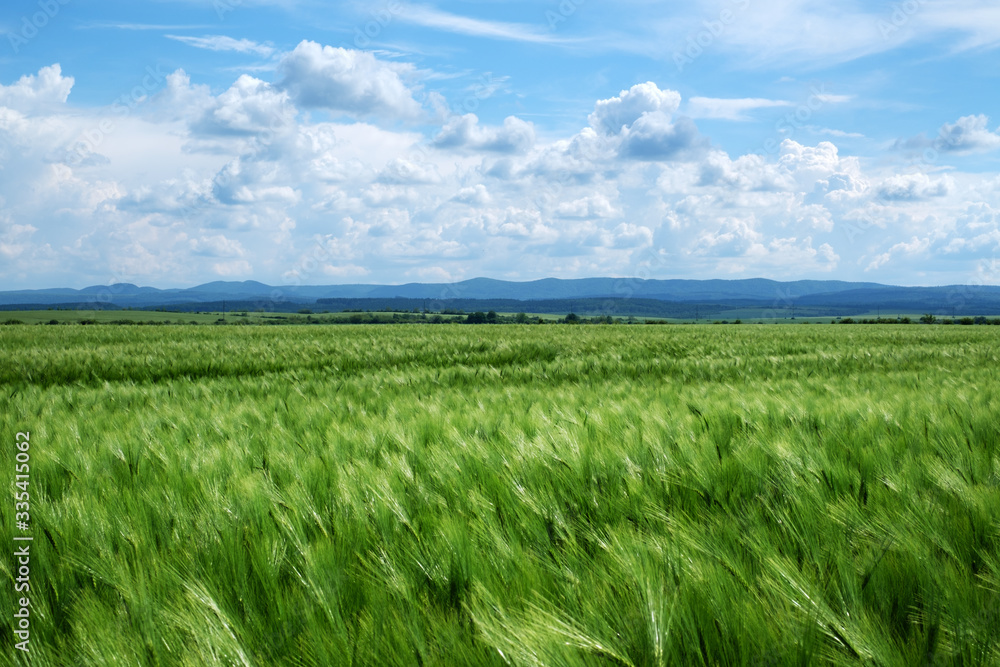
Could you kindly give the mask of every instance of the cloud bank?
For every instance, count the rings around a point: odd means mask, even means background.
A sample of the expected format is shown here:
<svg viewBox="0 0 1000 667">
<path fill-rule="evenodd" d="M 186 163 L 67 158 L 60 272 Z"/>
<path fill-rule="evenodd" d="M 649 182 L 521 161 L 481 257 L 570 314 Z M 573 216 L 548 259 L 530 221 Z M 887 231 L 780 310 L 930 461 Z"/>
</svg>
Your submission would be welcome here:
<svg viewBox="0 0 1000 667">
<path fill-rule="evenodd" d="M 917 166 L 900 169 L 846 155 L 834 142 L 802 143 L 786 137 L 773 155 L 730 155 L 704 134 L 694 117 L 737 120 L 756 109 L 786 105 L 781 100 L 694 98 L 685 102 L 679 93 L 650 81 L 637 83 L 578 112 L 587 121 L 574 132 L 548 136 L 517 114 L 491 125 L 473 113 L 440 115 L 416 65 L 365 52 L 304 41 L 278 58 L 273 82 L 244 73 L 215 93 L 180 69 L 157 78 L 148 93 L 107 107 L 83 108 L 71 104 L 75 80 L 56 63 L 0 85 L 0 277 L 7 288 L 108 283 L 117 280 L 162 286 L 190 285 L 215 279 L 255 279 L 278 284 L 366 281 L 455 280 L 482 275 L 512 279 L 606 275 L 799 278 L 814 277 L 909 282 L 918 274 L 930 282 L 961 282 L 955 262 L 986 261 L 1000 249 L 1000 176 Z M 972 114 L 941 126 L 945 155 L 981 154 L 1000 149 L 1000 138 L 986 116 Z M 921 137 L 900 140 L 899 146 L 936 142 Z M 245 48 L 222 40 L 218 48 Z"/>
</svg>

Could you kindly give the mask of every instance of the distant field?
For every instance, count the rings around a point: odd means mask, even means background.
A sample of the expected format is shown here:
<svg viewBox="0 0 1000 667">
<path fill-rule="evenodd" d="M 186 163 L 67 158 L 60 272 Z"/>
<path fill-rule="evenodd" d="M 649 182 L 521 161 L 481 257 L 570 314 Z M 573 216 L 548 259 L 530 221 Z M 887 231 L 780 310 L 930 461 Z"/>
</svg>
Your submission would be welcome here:
<svg viewBox="0 0 1000 667">
<path fill-rule="evenodd" d="M 464 321 L 467 315 L 400 312 L 341 312 L 331 313 L 310 310 L 300 313 L 280 313 L 245 311 L 217 312 L 187 312 L 183 313 L 137 310 L 95 311 L 55 310 L 0 311 L 0 323 L 49 324 L 113 324 L 132 323 L 177 325 L 198 324 L 324 324 L 369 323 L 373 319 L 380 323 L 425 323 L 437 321 L 435 317 L 448 321 Z M 700 320 L 619 316 L 614 318 L 623 322 L 662 322 L 674 324 L 708 323 L 781 324 L 824 324 L 838 321 L 842 318 L 826 316 L 808 317 L 776 314 L 773 310 L 766 313 L 771 317 L 761 318 L 742 310 L 724 313 L 714 318 L 704 318 Z M 922 314 L 916 313 L 884 314 L 877 311 L 854 316 L 853 320 L 884 318 L 889 319 L 908 317 L 914 323 L 918 323 Z M 561 319 L 567 314 L 542 314 L 529 312 L 525 314 L 532 321 L 554 322 Z M 502 318 L 513 318 L 517 313 L 498 313 Z"/>
<path fill-rule="evenodd" d="M 202 314 L 196 313 L 168 313 L 145 311 L 111 311 L 36 310 L 32 311 L 0 311 L 0 322 L 16 320 L 26 324 L 43 324 L 53 322 L 62 323 L 78 323 L 91 320 L 103 324 L 122 321 L 179 324 L 197 323 L 202 324 L 214 323 L 222 315 L 211 313 Z"/>
<path fill-rule="evenodd" d="M 35 310 L 31 311 L 0 311 L 0 323 L 15 320 L 25 324 L 124 323 L 189 324 L 273 324 L 296 323 L 341 323 L 349 320 L 357 313 L 324 313 L 320 312 L 298 313 L 234 312 L 208 312 L 204 313 L 190 312 L 181 313 L 137 310 L 93 311 L 59 310 Z M 414 318 L 414 313 L 363 313 L 391 323 L 394 316 Z M 449 318 L 458 316 L 443 316 Z"/>
<path fill-rule="evenodd" d="M 32 665 L 812 665 L 1000 665 L 1000 327 L 830 326 L 442 326 L 266 327 L 0 326 L 0 420 L 9 500 L 14 492 L 14 433 L 30 431 Z M 15 609 L 13 559 L 0 558 L 3 609 Z M 11 630 L 0 632 L 3 655 L 15 655 Z M 3 525 L 14 526 L 13 502 L 2 503 Z"/>
</svg>

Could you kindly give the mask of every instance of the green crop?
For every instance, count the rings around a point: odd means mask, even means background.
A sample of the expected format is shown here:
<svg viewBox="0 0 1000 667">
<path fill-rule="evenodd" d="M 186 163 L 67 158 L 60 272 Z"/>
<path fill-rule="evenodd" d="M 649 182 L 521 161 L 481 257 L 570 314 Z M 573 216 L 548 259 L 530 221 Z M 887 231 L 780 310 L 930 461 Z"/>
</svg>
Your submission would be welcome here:
<svg viewBox="0 0 1000 667">
<path fill-rule="evenodd" d="M 1000 665 L 1000 332 L 990 327 L 690 326 L 681 327 L 379 326 L 335 327 L 42 327 L 0 326 L 0 436 L 6 440 L 4 526 L 14 526 L 14 433 L 31 431 L 32 633 L 29 656 L 15 649 L 9 612 L 0 621 L 2 654 L 17 664 L 46 665 Z M 3 609 L 15 609 L 14 561 L 1 559 Z"/>
</svg>

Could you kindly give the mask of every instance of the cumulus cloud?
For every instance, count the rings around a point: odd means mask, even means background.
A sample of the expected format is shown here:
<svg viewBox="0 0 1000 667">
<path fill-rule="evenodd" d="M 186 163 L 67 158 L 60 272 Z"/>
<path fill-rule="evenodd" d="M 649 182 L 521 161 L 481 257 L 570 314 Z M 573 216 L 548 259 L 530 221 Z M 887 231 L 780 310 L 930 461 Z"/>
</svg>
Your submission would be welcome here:
<svg viewBox="0 0 1000 667">
<path fill-rule="evenodd" d="M 528 208 L 508 207 L 502 222 L 493 228 L 493 233 L 500 236 L 521 237 L 536 243 L 549 243 L 555 241 L 558 237 L 558 232 L 553 228 L 545 223 L 539 211 Z"/>
<path fill-rule="evenodd" d="M 379 180 L 386 183 L 403 184 L 433 184 L 441 182 L 441 177 L 436 166 L 430 163 L 413 161 L 401 158 L 397 158 L 389 162 L 381 172 L 379 176 Z"/>
<path fill-rule="evenodd" d="M 980 114 L 961 117 L 954 123 L 945 123 L 939 130 L 936 137 L 932 139 L 923 134 L 904 140 L 896 141 L 895 148 L 902 150 L 924 150 L 929 148 L 942 153 L 967 154 L 988 152 L 1000 148 L 1000 128 L 996 131 L 989 130 L 989 116 Z"/>
<path fill-rule="evenodd" d="M 455 277 L 448 271 L 442 267 L 438 266 L 432 266 L 428 267 L 421 267 L 408 271 L 407 275 L 426 282 L 434 282 L 445 283 L 454 281 Z"/>
<path fill-rule="evenodd" d="M 223 235 L 220 234 L 212 236 L 205 236 L 189 240 L 189 246 L 194 254 L 210 257 L 223 258 L 235 258 L 244 257 L 246 252 L 242 245 L 236 240 L 230 239 Z"/>
<path fill-rule="evenodd" d="M 163 88 L 153 95 L 148 112 L 157 119 L 170 121 L 181 120 L 188 122 L 197 122 L 209 108 L 218 105 L 208 85 L 192 85 L 190 77 L 183 69 L 177 69 L 165 77 L 165 84 Z"/>
<path fill-rule="evenodd" d="M 746 217 L 724 217 L 718 220 L 718 228 L 711 231 L 707 230 L 702 232 L 694 245 L 693 249 L 696 254 L 705 254 L 720 257 L 741 257 L 749 253 L 764 253 L 764 247 L 761 243 L 764 239 L 763 234 L 757 230 L 758 222 L 755 216 L 751 215 Z"/>
<path fill-rule="evenodd" d="M 512 116 L 506 118 L 501 127 L 481 127 L 477 116 L 471 113 L 451 118 L 433 140 L 434 145 L 440 148 L 460 148 L 470 150 L 503 153 L 524 153 L 534 146 L 536 138 L 533 124 Z"/>
<path fill-rule="evenodd" d="M 989 119 L 986 115 L 964 116 L 953 124 L 944 124 L 939 132 L 943 150 L 954 152 L 982 152 L 994 150 L 1000 147 L 1000 133 L 988 130 Z"/>
<path fill-rule="evenodd" d="M 299 201 L 300 193 L 288 183 L 283 183 L 281 171 L 271 164 L 235 158 L 216 174 L 213 180 L 213 194 L 218 201 L 230 205 L 272 203 L 292 205 Z"/>
<path fill-rule="evenodd" d="M 286 92 L 277 89 L 265 82 L 245 74 L 240 76 L 232 86 L 216 98 L 210 108 L 206 109 L 201 119 L 194 124 L 194 128 L 199 132 L 212 133 L 259 134 L 265 132 L 274 132 L 291 126 L 297 111 L 290 101 Z"/>
<path fill-rule="evenodd" d="M 322 267 L 322 275 L 338 278 L 353 277 L 362 277 L 370 274 L 370 270 L 355 264 L 349 264 L 337 265 L 327 264 Z"/>
<path fill-rule="evenodd" d="M 612 218 L 621 214 L 602 193 L 562 203 L 556 207 L 556 211 L 559 216 L 567 218 Z"/>
<path fill-rule="evenodd" d="M 878 269 L 890 262 L 894 256 L 898 255 L 911 256 L 919 255 L 925 253 L 931 246 L 931 238 L 920 238 L 913 236 L 909 242 L 901 242 L 894 245 L 886 252 L 879 255 L 867 266 L 865 270 L 870 271 Z"/>
<path fill-rule="evenodd" d="M 236 277 L 248 277 L 253 275 L 253 268 L 249 261 L 243 260 L 235 260 L 237 261 L 219 262 L 212 264 L 212 271 L 218 276 L 231 278 Z"/>
<path fill-rule="evenodd" d="M 623 131 L 623 140 L 622 155 L 644 160 L 684 159 L 700 153 L 709 146 L 707 139 L 700 134 L 694 122 L 684 116 L 673 121 L 662 112 L 647 112 L 638 118 L 631 126 Z"/>
<path fill-rule="evenodd" d="M 831 142 L 821 142 L 815 146 L 807 146 L 790 139 L 786 139 L 781 143 L 778 163 L 790 171 L 799 172 L 806 172 L 817 175 L 825 175 L 835 173 L 840 167 L 839 149 Z"/>
<path fill-rule="evenodd" d="M 483 206 L 488 204 L 493 200 L 484 184 L 476 184 L 475 186 L 462 188 L 451 198 L 455 201 L 476 206 Z"/>
<path fill-rule="evenodd" d="M 762 156 L 753 154 L 741 156 L 734 160 L 725 152 L 716 150 L 707 154 L 700 164 L 697 185 L 707 187 L 724 187 L 730 190 L 749 191 L 769 191 L 790 190 L 794 185 L 794 180 L 790 178 L 788 173 L 772 163 L 768 163 Z"/>
<path fill-rule="evenodd" d="M 419 194 L 416 188 L 399 185 L 392 185 L 384 183 L 375 183 L 361 191 L 361 199 L 369 206 L 376 207 L 410 206 L 418 202 Z"/>
<path fill-rule="evenodd" d="M 708 146 L 708 142 L 699 132 L 693 121 L 686 117 L 673 118 L 680 105 L 681 95 L 674 90 L 661 90 L 653 81 L 632 86 L 629 90 L 622 90 L 618 96 L 598 101 L 589 117 L 590 127 L 599 134 L 620 138 L 620 156 L 642 160 L 686 159 L 700 153 Z"/>
<path fill-rule="evenodd" d="M 945 197 L 950 193 L 952 186 L 951 180 L 947 177 L 933 179 L 922 173 L 892 176 L 882 181 L 877 190 L 878 197 L 882 200 L 891 201 L 916 201 L 936 197 Z"/>
<path fill-rule="evenodd" d="M 813 248 L 813 240 L 811 236 L 800 240 L 794 237 L 787 238 L 777 238 L 770 241 L 767 247 L 770 261 L 782 264 L 793 272 L 797 269 L 807 267 L 812 270 L 831 271 L 837 267 L 840 257 L 829 243 L 823 243 L 817 248 Z"/>
<path fill-rule="evenodd" d="M 5 107 L 23 112 L 35 112 L 49 109 L 56 105 L 64 104 L 67 100 L 75 81 L 73 77 L 63 77 L 61 67 L 58 63 L 40 69 L 36 75 L 25 75 L 12 84 L 7 86 L 0 84 L 0 107 Z"/>
<path fill-rule="evenodd" d="M 802 191 L 812 194 L 828 203 L 843 202 L 850 202 L 868 190 L 868 183 L 857 157 L 842 157 L 836 145 L 827 141 L 821 142 L 815 146 L 807 146 L 787 138 L 781 143 L 778 161 L 778 165 L 783 171 Z"/>
<path fill-rule="evenodd" d="M 660 90 L 656 84 L 652 82 L 633 85 L 629 90 L 622 90 L 618 96 L 598 101 L 589 117 L 590 126 L 603 134 L 615 135 L 630 127 L 646 113 L 660 113 L 667 117 L 676 112 L 680 105 L 681 97 L 678 92 L 671 90 Z"/>
<path fill-rule="evenodd" d="M 400 118 L 416 118 L 422 109 L 400 75 L 414 71 L 413 65 L 386 62 L 378 59 L 370 52 L 327 46 L 306 40 L 299 43 L 293 51 L 283 57 L 277 69 L 281 77 L 278 86 L 289 93 L 296 103 L 304 107 L 323 108 L 359 117 L 374 116 Z"/>
<path fill-rule="evenodd" d="M 93 276 L 95 267 L 114 267 L 125 282 L 170 283 L 180 274 L 195 282 L 222 275 L 305 282 L 364 276 L 373 282 L 398 282 L 426 266 L 454 277 L 493 275 L 525 280 L 546 275 L 633 275 L 652 256 L 669 259 L 671 271 L 740 276 L 797 277 L 828 274 L 843 265 L 869 267 L 869 276 L 887 283 L 909 264 L 898 259 L 922 252 L 921 262 L 981 259 L 999 248 L 1000 181 L 995 174 L 901 174 L 844 153 L 834 142 L 783 141 L 777 156 L 732 155 L 708 142 L 689 118 L 679 115 L 680 95 L 647 82 L 595 103 L 588 126 L 572 135 L 537 136 L 533 125 L 512 116 L 499 125 L 482 124 L 474 114 L 451 117 L 438 130 L 399 129 L 397 113 L 363 112 L 381 104 L 378 91 L 369 99 L 355 73 L 330 74 L 323 68 L 357 53 L 305 44 L 274 84 L 245 74 L 215 93 L 180 70 L 166 76 L 166 84 L 123 119 L 112 108 L 76 109 L 66 105 L 71 79 L 54 67 L 8 84 L 0 93 L 20 107 L 0 106 L 0 281 L 26 285 L 33 270 L 52 276 Z M 98 146 L 102 159 L 71 164 L 60 158 L 68 144 L 112 120 Z M 309 95 L 328 91 L 332 79 L 349 89 L 330 109 L 356 118 L 331 121 L 326 114 L 301 114 Z M 413 99 L 404 82 L 408 68 L 371 58 L 366 66 L 388 69 L 399 83 L 397 100 Z M 960 121 L 957 146 L 983 145 L 972 139 L 988 124 Z M 316 72 L 315 80 L 294 79 L 293 73 Z"/>
<path fill-rule="evenodd" d="M 622 223 L 613 229 L 611 233 L 613 239 L 612 246 L 619 249 L 626 249 L 646 247 L 650 246 L 653 241 L 653 234 L 652 230 L 644 226 L 627 223 Z"/>
<path fill-rule="evenodd" d="M 0 255 L 10 262 L 20 256 L 28 250 L 31 236 L 38 231 L 36 227 L 29 225 L 22 225 L 11 223 L 7 216 L 0 218 Z"/>
</svg>

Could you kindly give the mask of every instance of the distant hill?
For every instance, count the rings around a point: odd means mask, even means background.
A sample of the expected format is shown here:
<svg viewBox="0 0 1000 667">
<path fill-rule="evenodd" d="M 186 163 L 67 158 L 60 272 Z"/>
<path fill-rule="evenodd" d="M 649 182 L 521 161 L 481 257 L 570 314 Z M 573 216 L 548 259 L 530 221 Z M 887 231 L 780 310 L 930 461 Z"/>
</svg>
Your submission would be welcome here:
<svg viewBox="0 0 1000 667">
<path fill-rule="evenodd" d="M 255 281 L 233 282 L 218 281 L 184 289 L 160 289 L 124 283 L 75 289 L 65 288 L 0 292 L 0 310 L 56 307 L 86 309 L 140 308 L 180 310 L 258 310 L 291 311 L 308 308 L 339 310 L 425 309 L 430 310 L 496 310 L 534 312 L 576 312 L 672 316 L 690 312 L 706 318 L 737 309 L 786 313 L 793 308 L 803 315 L 848 315 L 874 311 L 918 313 L 929 312 L 942 315 L 1000 315 L 1000 286 L 899 287 L 874 283 L 810 280 L 783 282 L 761 279 L 725 280 L 643 280 L 622 278 L 548 279 L 517 283 L 480 277 L 455 283 L 415 283 L 396 285 L 271 286 Z"/>
</svg>

